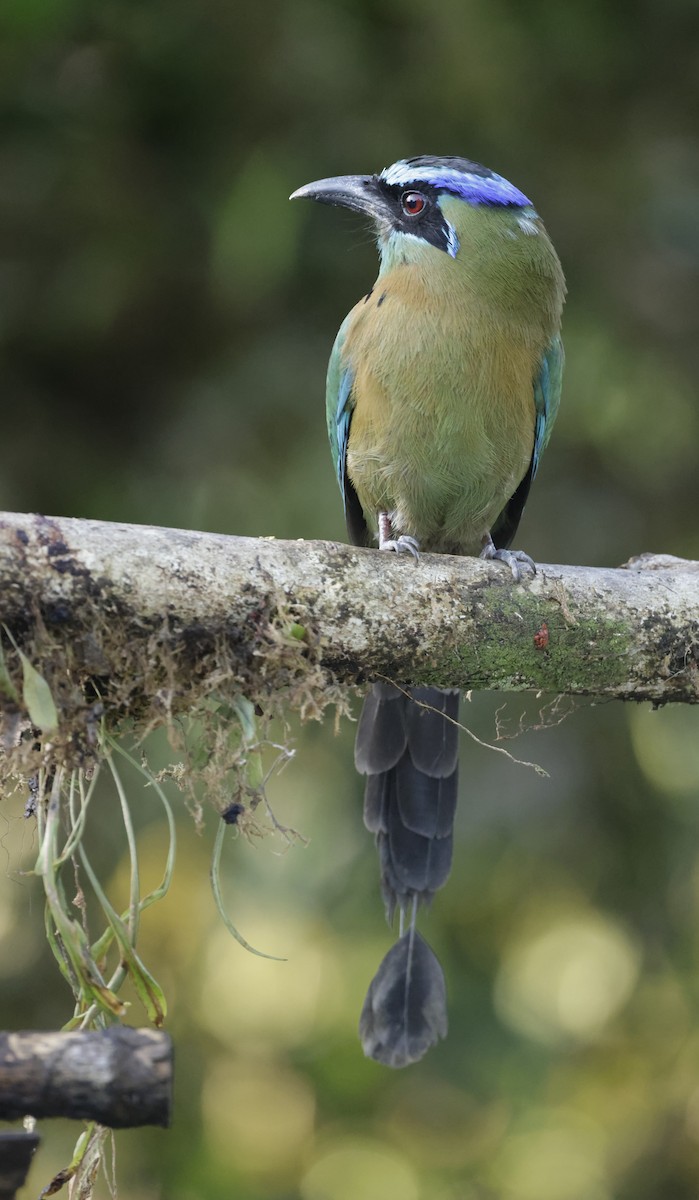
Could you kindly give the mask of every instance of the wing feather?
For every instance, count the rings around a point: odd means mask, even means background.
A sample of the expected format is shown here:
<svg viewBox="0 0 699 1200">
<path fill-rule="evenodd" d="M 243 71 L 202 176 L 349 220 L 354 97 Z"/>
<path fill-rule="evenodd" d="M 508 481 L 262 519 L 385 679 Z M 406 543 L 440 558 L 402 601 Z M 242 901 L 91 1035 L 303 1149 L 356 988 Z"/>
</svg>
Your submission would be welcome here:
<svg viewBox="0 0 699 1200">
<path fill-rule="evenodd" d="M 344 361 L 342 352 L 349 321 L 348 316 L 340 328 L 329 361 L 326 386 L 326 416 L 329 440 L 338 483 L 342 494 L 347 528 L 351 542 L 356 545 L 370 545 L 370 536 L 357 494 L 347 473 L 347 454 L 354 403 L 352 394 L 354 375 L 350 364 Z"/>
<path fill-rule="evenodd" d="M 534 381 L 535 423 L 533 452 L 528 471 L 496 521 L 491 532 L 494 544 L 499 548 L 509 547 L 516 533 L 532 482 L 537 473 L 541 457 L 548 443 L 560 403 L 564 355 L 561 337 L 557 334 L 552 340 L 542 359 L 537 377 Z"/>
</svg>

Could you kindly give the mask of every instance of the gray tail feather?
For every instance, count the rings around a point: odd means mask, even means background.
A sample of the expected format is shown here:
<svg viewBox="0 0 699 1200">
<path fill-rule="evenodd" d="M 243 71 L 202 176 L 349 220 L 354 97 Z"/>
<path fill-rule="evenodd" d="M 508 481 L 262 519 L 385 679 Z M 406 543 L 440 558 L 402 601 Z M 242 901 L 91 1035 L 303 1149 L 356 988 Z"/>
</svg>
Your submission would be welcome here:
<svg viewBox="0 0 699 1200">
<path fill-rule="evenodd" d="M 458 692 L 418 686 L 403 692 L 391 684 L 376 683 L 366 699 L 356 736 L 355 761 L 358 772 L 367 775 L 364 806 L 364 824 L 375 834 L 381 865 L 381 885 L 389 923 L 397 907 L 404 912 L 416 897 L 418 903 L 428 903 L 435 891 L 445 884 L 451 867 L 458 764 Z"/>
<path fill-rule="evenodd" d="M 402 691 L 390 684 L 376 683 L 366 699 L 356 736 L 355 761 L 358 771 L 367 776 L 364 806 L 364 824 L 375 834 L 381 866 L 381 886 L 389 924 L 397 906 L 401 914 L 401 936 L 382 961 L 370 985 L 361 1014 L 359 1029 L 364 1054 L 388 1066 L 403 1067 L 419 1060 L 447 1031 L 446 988 L 442 969 L 432 950 L 414 928 L 418 905 L 429 902 L 435 891 L 445 883 L 451 867 L 458 766 L 458 691 L 423 687 Z M 412 908 L 409 929 L 403 934 L 403 919 L 407 909 Z"/>
<path fill-rule="evenodd" d="M 447 1034 L 446 986 L 442 969 L 432 950 L 415 929 L 412 921 L 410 928 L 388 951 L 369 987 L 359 1022 L 359 1035 L 365 1055 L 393 1068 L 400 1068 L 418 1061 L 428 1049 Z"/>
</svg>

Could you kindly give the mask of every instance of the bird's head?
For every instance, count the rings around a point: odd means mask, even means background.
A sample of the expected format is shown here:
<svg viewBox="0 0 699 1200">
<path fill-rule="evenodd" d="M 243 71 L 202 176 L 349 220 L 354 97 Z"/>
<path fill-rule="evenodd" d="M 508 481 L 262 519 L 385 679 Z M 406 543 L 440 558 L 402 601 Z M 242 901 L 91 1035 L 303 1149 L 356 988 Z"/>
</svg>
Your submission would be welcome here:
<svg viewBox="0 0 699 1200">
<path fill-rule="evenodd" d="M 344 207 L 370 216 L 376 225 L 381 257 L 412 259 L 428 245 L 456 260 L 463 241 L 472 227 L 475 210 L 504 210 L 519 221 L 518 232 L 537 233 L 536 214 L 528 198 L 507 180 L 479 164 L 460 157 L 420 156 L 397 162 L 377 175 L 332 177 L 308 184 L 294 192 L 290 198 L 307 198 L 331 205 Z"/>
</svg>

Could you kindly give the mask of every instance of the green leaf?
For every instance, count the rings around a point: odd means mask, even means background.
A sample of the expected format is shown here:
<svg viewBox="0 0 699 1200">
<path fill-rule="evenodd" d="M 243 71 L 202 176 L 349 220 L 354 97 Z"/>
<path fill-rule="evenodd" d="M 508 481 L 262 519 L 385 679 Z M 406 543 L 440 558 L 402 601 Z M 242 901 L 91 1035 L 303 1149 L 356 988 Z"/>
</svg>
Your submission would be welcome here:
<svg viewBox="0 0 699 1200">
<path fill-rule="evenodd" d="M 20 658 L 23 671 L 23 686 L 22 699 L 32 723 L 44 733 L 53 732 L 58 726 L 58 713 L 48 684 L 44 678 L 36 669 L 19 647 L 7 626 L 3 624 L 2 627 Z M 4 658 L 2 664 L 4 668 Z"/>
<path fill-rule="evenodd" d="M 257 752 L 250 753 L 246 761 L 245 781 L 247 785 L 252 791 L 256 792 L 260 790 L 264 783 L 264 772 L 261 753 Z"/>
<path fill-rule="evenodd" d="M 0 691 L 16 703 L 19 703 L 19 696 L 7 670 L 2 644 L 0 642 Z"/>
<path fill-rule="evenodd" d="M 165 996 L 160 986 L 144 965 L 131 942 L 127 926 L 110 906 L 102 893 L 99 898 L 118 944 L 122 963 L 132 979 L 133 984 L 150 1020 L 158 1027 L 162 1027 L 167 1011 Z"/>
<path fill-rule="evenodd" d="M 249 743 L 251 743 L 257 740 L 257 725 L 254 706 L 246 697 L 239 695 L 233 699 L 233 705 L 239 720 L 245 740 Z"/>
<path fill-rule="evenodd" d="M 22 664 L 23 674 L 23 701 L 32 723 L 45 734 L 55 731 L 58 726 L 58 715 L 55 703 L 47 681 L 36 669 L 22 651 L 18 650 Z"/>
<path fill-rule="evenodd" d="M 210 870 L 210 880 L 213 894 L 217 909 L 227 929 L 239 943 L 244 948 L 254 955 L 275 961 L 286 961 L 285 959 L 258 950 L 251 946 L 233 924 L 225 910 L 220 885 L 220 867 L 221 853 L 226 826 L 222 820 L 219 824 L 215 840 Z"/>
<path fill-rule="evenodd" d="M 167 1006 L 165 996 L 161 987 L 147 969 L 129 942 L 117 934 L 123 961 L 128 970 L 134 987 L 142 1003 L 149 1018 L 158 1028 L 162 1027 L 167 1011 Z"/>
</svg>

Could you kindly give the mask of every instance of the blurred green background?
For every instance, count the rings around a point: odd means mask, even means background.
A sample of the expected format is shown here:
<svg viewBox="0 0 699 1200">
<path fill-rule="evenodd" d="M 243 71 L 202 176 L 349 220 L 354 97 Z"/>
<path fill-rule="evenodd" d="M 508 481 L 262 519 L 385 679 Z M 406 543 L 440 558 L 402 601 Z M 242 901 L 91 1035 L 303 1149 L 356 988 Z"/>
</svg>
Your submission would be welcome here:
<svg viewBox="0 0 699 1200">
<path fill-rule="evenodd" d="M 323 395 L 326 360 L 340 319 L 375 278 L 371 234 L 351 215 L 286 202 L 291 189 L 328 174 L 372 171 L 414 153 L 464 154 L 497 169 L 535 199 L 562 258 L 570 285 L 564 330 L 568 356 L 562 412 L 521 529 L 520 543 L 538 560 L 614 565 L 645 549 L 698 557 L 699 357 L 699 12 L 695 0 L 530 0 L 283 1 L 253 6 L 213 0 L 5 0 L 0 11 L 0 306 L 2 429 L 0 507 L 277 537 L 344 538 L 341 506 L 325 441 Z M 269 790 L 277 817 L 311 839 L 286 851 L 278 837 L 227 848 L 232 917 L 252 943 L 289 960 L 278 964 L 249 956 L 221 929 L 206 879 L 214 820 L 200 838 L 181 804 L 179 862 L 173 893 L 144 916 L 142 949 L 169 994 L 178 1061 L 174 1130 L 118 1134 L 120 1195 L 141 1200 L 697 1200 L 699 1182 L 699 742 L 696 712 L 580 704 L 564 723 L 505 743 L 516 755 L 542 763 L 548 780 L 465 742 L 454 874 L 423 924 L 447 971 L 451 1034 L 418 1066 L 395 1074 L 364 1060 L 354 1033 L 364 990 L 390 940 L 378 896 L 376 855 L 361 822 L 361 783 L 352 771 L 352 725 L 299 730 L 296 757 Z M 36 848 L 18 797 L 0 808 L 2 1027 L 60 1027 L 73 1006 L 43 939 L 42 903 L 26 869 Z M 92 828 L 93 852 L 117 893 L 126 867 L 114 799 L 105 793 Z M 536 725 L 544 700 L 474 696 L 463 718 L 479 736 L 492 740 L 496 710 L 506 698 L 505 720 Z M 133 779 L 147 882 L 162 870 L 166 837 L 154 799 Z M 47 1123 L 28 1198 L 69 1158 L 77 1128 Z"/>
</svg>

